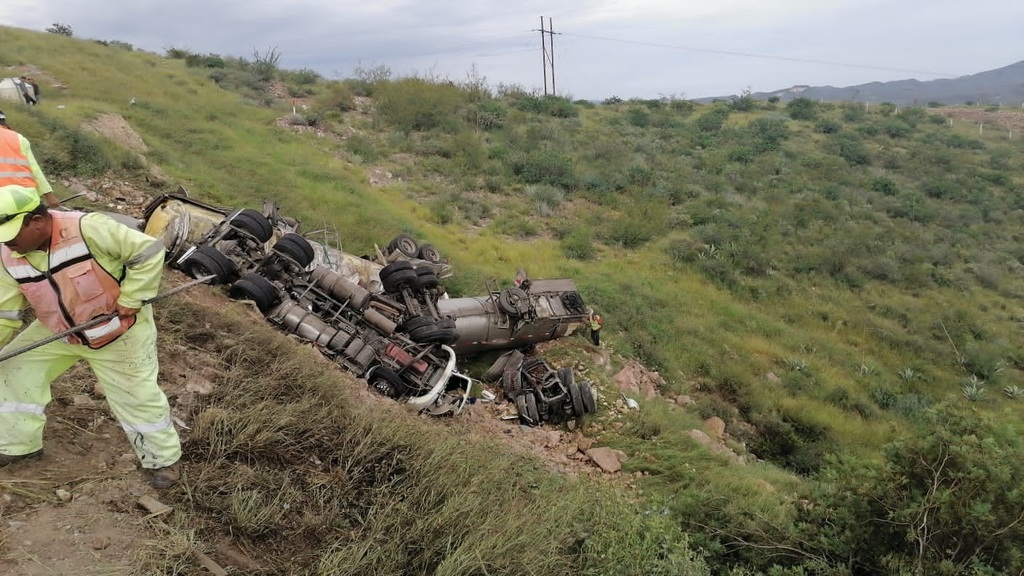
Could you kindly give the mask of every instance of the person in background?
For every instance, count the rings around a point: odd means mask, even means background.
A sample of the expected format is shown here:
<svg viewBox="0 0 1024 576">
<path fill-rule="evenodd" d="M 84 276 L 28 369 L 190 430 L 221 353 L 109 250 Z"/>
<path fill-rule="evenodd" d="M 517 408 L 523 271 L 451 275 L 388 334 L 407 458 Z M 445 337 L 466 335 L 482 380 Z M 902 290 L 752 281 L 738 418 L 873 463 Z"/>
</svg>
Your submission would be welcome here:
<svg viewBox="0 0 1024 576">
<path fill-rule="evenodd" d="M 38 104 L 41 96 L 39 84 L 35 81 L 34 77 L 29 77 L 24 78 L 32 89 L 33 94 L 34 102 L 32 102 L 33 105 Z"/>
<path fill-rule="evenodd" d="M 157 294 L 164 265 L 164 245 L 158 240 L 102 214 L 71 211 L 48 211 L 33 188 L 11 185 L 0 188 L 0 305 L 0 353 L 20 352 L 0 362 L 0 467 L 42 456 L 46 406 L 51 399 L 51 383 L 80 360 L 86 360 L 103 389 L 112 413 L 122 426 L 143 468 L 150 470 L 153 488 L 170 489 L 179 479 L 180 440 L 172 420 L 167 397 L 158 385 L 157 336 L 152 307 L 144 303 Z M 34 348 L 30 346 L 55 334 L 72 331 L 69 335 Z M 36 318 L 16 336 L 29 306 Z"/>
<path fill-rule="evenodd" d="M 12 129 L 8 126 L 6 116 L 0 110 L 0 186 L 15 185 L 35 189 L 49 208 L 55 208 L 59 206 L 59 200 L 35 159 L 28 139 Z"/>
<path fill-rule="evenodd" d="M 600 334 L 603 324 L 603 318 L 598 314 L 591 310 L 589 315 L 590 335 L 592 343 L 596 346 L 601 346 L 600 339 Z"/>
</svg>

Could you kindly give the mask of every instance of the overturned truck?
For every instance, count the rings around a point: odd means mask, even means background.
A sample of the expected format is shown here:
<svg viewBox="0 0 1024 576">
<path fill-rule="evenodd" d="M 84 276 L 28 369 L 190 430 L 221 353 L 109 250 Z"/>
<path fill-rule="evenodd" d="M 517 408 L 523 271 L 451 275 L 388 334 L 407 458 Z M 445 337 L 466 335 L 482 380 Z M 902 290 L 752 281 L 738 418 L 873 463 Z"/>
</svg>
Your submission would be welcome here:
<svg viewBox="0 0 1024 576">
<path fill-rule="evenodd" d="M 270 323 L 311 343 L 344 369 L 366 380 L 372 389 L 420 411 L 441 414 L 460 410 L 468 399 L 475 380 L 459 371 L 457 358 L 494 350 L 522 348 L 569 334 L 586 320 L 586 306 L 571 279 L 525 280 L 503 290 L 492 284 L 484 296 L 450 298 L 440 282 L 451 275 L 451 267 L 430 244 L 419 244 L 408 235 L 399 235 L 383 249 L 376 248 L 374 257 L 354 256 L 299 232 L 299 222 L 279 216 L 275 205 L 265 203 L 263 212 L 250 209 L 227 210 L 196 201 L 179 189 L 179 194 L 156 197 L 145 209 L 143 229 L 168 247 L 168 264 L 194 277 L 213 275 L 233 298 L 251 300 Z M 596 406 L 570 402 L 570 388 L 556 378 L 535 387 L 522 386 L 507 397 L 516 403 L 522 420 L 529 424 L 582 416 L 596 410 Z M 593 398 L 588 382 L 572 387 L 582 389 Z M 526 396 L 536 396 L 534 404 L 527 404 Z M 529 409 L 535 405 L 545 406 L 545 410 Z M 562 391 L 553 394 L 552 383 Z M 554 395 L 566 401 L 549 401 Z"/>
</svg>

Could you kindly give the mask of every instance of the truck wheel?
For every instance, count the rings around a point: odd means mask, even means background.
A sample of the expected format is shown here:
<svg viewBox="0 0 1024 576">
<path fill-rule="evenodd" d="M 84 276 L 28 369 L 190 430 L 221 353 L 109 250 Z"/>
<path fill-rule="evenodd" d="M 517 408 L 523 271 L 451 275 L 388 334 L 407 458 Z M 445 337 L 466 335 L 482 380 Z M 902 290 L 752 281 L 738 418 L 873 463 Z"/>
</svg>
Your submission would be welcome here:
<svg viewBox="0 0 1024 576">
<path fill-rule="evenodd" d="M 517 287 L 512 287 L 501 292 L 498 299 L 499 306 L 508 316 L 519 317 L 524 315 L 527 310 L 529 298 L 525 291 Z"/>
<path fill-rule="evenodd" d="M 274 246 L 273 250 L 293 260 L 303 268 L 306 268 L 313 260 L 315 253 L 313 248 L 305 238 L 295 233 L 287 233 L 280 238 Z"/>
<path fill-rule="evenodd" d="M 440 285 L 440 284 L 435 272 L 431 269 L 426 267 L 420 267 L 416 269 L 417 277 L 417 289 L 422 290 L 427 290 L 435 288 Z"/>
<path fill-rule="evenodd" d="M 536 400 L 532 392 L 521 394 L 515 398 L 515 403 L 519 413 L 520 421 L 524 424 L 531 426 L 536 426 L 540 424 L 539 415 L 536 404 Z"/>
<path fill-rule="evenodd" d="M 575 382 L 573 370 L 569 367 L 557 369 L 558 378 L 568 391 L 571 400 L 574 416 L 580 417 L 587 413 L 580 386 Z"/>
<path fill-rule="evenodd" d="M 506 368 L 502 376 L 502 388 L 507 398 L 516 399 L 523 393 L 522 375 L 518 368 Z"/>
<path fill-rule="evenodd" d="M 267 218 L 261 213 L 252 209 L 241 209 L 229 220 L 229 225 L 234 228 L 249 233 L 262 243 L 268 242 L 272 235 L 273 227 Z"/>
<path fill-rule="evenodd" d="M 408 334 L 415 330 L 429 326 L 435 326 L 435 321 L 433 317 L 424 315 L 420 315 L 410 318 L 399 325 L 398 330 L 401 332 Z"/>
<path fill-rule="evenodd" d="M 389 293 L 393 293 L 399 291 L 403 285 L 413 284 L 417 281 L 417 276 L 410 263 L 406 261 L 399 261 L 386 266 L 380 271 L 379 275 L 384 292 Z"/>
<path fill-rule="evenodd" d="M 280 294 L 277 288 L 265 278 L 255 273 L 246 273 L 229 288 L 229 296 L 235 299 L 253 301 L 264 316 L 273 309 L 280 299 Z"/>
<path fill-rule="evenodd" d="M 388 244 L 388 248 L 391 252 L 396 250 L 405 256 L 411 258 L 417 257 L 420 248 L 414 238 L 407 234 L 399 234 Z"/>
<path fill-rule="evenodd" d="M 518 350 L 511 350 L 499 356 L 483 376 L 483 380 L 489 382 L 494 382 L 500 379 L 505 371 L 509 369 L 519 371 L 523 361 L 524 356 L 522 352 Z"/>
<path fill-rule="evenodd" d="M 586 411 L 592 414 L 597 412 L 596 398 L 594 393 L 592 384 L 588 381 L 583 381 L 579 386 Z"/>
<path fill-rule="evenodd" d="M 371 372 L 368 379 L 368 383 L 374 391 L 384 396 L 395 399 L 400 397 L 405 394 L 406 386 L 398 375 L 390 369 L 384 366 L 376 366 Z"/>
<path fill-rule="evenodd" d="M 540 412 L 537 405 L 535 394 L 531 392 L 520 396 L 525 399 L 526 412 L 528 417 L 532 422 L 532 426 L 540 425 L 541 421 Z"/>
<path fill-rule="evenodd" d="M 420 246 L 418 252 L 418 257 L 421 259 L 434 264 L 438 264 L 442 262 L 442 256 L 432 244 L 427 243 Z"/>
<path fill-rule="evenodd" d="M 226 256 L 209 245 L 202 245 L 193 251 L 181 265 L 182 270 L 192 277 L 197 278 L 210 275 L 216 275 L 211 284 L 224 284 L 237 274 L 237 265 Z"/>
</svg>

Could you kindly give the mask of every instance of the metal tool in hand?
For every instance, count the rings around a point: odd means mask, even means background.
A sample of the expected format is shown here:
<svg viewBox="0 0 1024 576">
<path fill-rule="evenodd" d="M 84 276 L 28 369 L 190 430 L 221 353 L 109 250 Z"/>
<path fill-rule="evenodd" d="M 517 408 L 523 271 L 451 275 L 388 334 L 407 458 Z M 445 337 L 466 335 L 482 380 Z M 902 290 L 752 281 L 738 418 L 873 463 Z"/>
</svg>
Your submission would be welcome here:
<svg viewBox="0 0 1024 576">
<path fill-rule="evenodd" d="M 94 318 L 82 324 L 73 327 L 12 351 L 0 355 L 0 362 L 16 356 L 49 343 L 109 321 L 118 315 L 115 311 L 107 314 Z M 207 275 L 166 291 L 144 301 L 143 305 L 151 304 L 172 295 L 183 291 L 199 284 L 204 284 L 217 277 L 216 275 Z"/>
</svg>

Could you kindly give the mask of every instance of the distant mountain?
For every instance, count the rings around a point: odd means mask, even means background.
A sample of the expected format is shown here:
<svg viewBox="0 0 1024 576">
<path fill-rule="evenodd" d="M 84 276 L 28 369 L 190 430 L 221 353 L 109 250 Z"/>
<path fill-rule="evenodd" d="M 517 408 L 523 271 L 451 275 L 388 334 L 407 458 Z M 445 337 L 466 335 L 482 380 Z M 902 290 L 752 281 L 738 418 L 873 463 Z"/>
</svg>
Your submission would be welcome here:
<svg viewBox="0 0 1024 576">
<path fill-rule="evenodd" d="M 952 79 L 942 79 L 923 81 L 913 79 L 884 82 L 875 82 L 845 87 L 821 86 L 797 86 L 769 92 L 751 93 L 753 98 L 763 101 L 776 96 L 784 101 L 802 97 L 814 100 L 870 102 L 874 103 L 889 102 L 899 105 L 924 105 L 933 102 L 949 105 L 971 103 L 990 105 L 1002 104 L 1020 107 L 1024 100 L 1024 60 L 1005 67 Z M 738 96 L 699 99 L 698 102 L 709 102 L 718 99 L 732 99 Z"/>
</svg>

